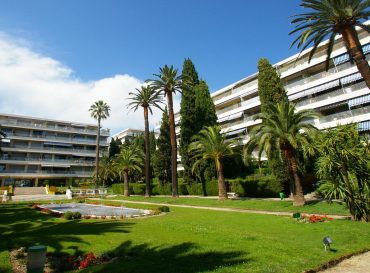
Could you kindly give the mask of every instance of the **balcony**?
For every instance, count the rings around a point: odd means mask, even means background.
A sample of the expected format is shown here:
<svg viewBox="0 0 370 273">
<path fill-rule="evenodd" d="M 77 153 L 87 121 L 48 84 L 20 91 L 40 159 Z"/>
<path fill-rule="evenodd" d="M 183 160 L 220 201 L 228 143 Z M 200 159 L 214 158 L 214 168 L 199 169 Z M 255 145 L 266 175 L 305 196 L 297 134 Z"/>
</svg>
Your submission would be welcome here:
<svg viewBox="0 0 370 273">
<path fill-rule="evenodd" d="M 321 124 L 334 121 L 338 121 L 339 124 L 341 119 L 354 118 L 361 115 L 368 114 L 369 116 L 370 112 L 370 106 L 366 106 L 364 107 L 352 110 L 346 111 L 339 113 L 334 114 L 319 118 L 320 124 Z"/>
<path fill-rule="evenodd" d="M 70 165 L 89 166 L 93 166 L 95 163 L 95 161 L 78 159 L 53 159 L 37 158 L 17 157 L 6 157 L 2 156 L 1 158 L 0 156 L 0 161 L 1 163 L 5 163 L 12 164 L 12 163 L 17 164 L 35 164 L 48 163 L 52 163 L 56 165 Z"/>
<path fill-rule="evenodd" d="M 18 128 L 36 129 L 40 130 L 40 129 L 44 130 L 60 132 L 76 133 L 97 135 L 97 130 L 87 129 L 85 128 L 81 129 L 69 126 L 64 126 L 56 124 L 54 125 L 50 125 L 38 123 L 35 123 L 20 121 L 8 119 L 2 119 L 4 120 L 0 120 L 0 124 L 3 126 L 5 125 Z M 102 129 L 101 131 L 101 135 L 104 136 L 109 136 L 109 129 Z"/>
<path fill-rule="evenodd" d="M 22 170 L 1 170 L 0 172 L 0 176 L 9 176 L 28 177 L 33 178 L 38 177 L 36 178 L 45 177 L 91 177 L 92 175 L 92 171 L 65 171 L 59 170 L 61 171 L 53 170 L 26 170 L 28 171 Z"/>
<path fill-rule="evenodd" d="M 46 153 L 50 153 L 71 154 L 75 154 L 81 156 L 81 155 L 95 157 L 95 150 L 87 150 L 70 148 L 54 147 L 30 147 L 26 145 L 17 145 L 11 144 L 11 145 L 0 147 L 4 151 L 22 151 L 31 152 Z"/>
<path fill-rule="evenodd" d="M 363 81 L 347 87 L 343 88 L 315 97 L 308 99 L 306 99 L 296 104 L 296 108 L 302 107 L 306 105 L 311 104 L 329 99 L 332 99 L 341 95 L 349 94 L 349 93 L 357 91 L 362 89 L 367 88 L 366 83 Z"/>
<path fill-rule="evenodd" d="M 22 133 L 6 133 L 7 138 L 13 139 L 11 138 L 24 139 L 31 140 L 44 141 L 48 141 L 53 142 L 51 141 L 60 142 L 64 142 L 73 143 L 80 144 L 78 143 L 84 144 L 88 144 L 95 145 L 96 141 L 95 140 L 91 140 L 79 138 L 63 137 L 54 136 L 34 135 Z M 104 146 L 108 146 L 108 142 L 102 141 L 101 140 L 100 145 Z"/>
</svg>

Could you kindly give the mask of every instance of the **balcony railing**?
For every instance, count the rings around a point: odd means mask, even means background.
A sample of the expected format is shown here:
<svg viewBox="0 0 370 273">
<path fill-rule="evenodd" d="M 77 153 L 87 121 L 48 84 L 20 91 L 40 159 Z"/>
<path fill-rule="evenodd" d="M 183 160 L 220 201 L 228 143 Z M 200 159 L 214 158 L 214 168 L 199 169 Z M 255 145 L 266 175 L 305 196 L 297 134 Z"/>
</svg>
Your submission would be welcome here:
<svg viewBox="0 0 370 273">
<path fill-rule="evenodd" d="M 364 107 L 352 110 L 342 112 L 326 116 L 319 118 L 320 124 L 324 123 L 338 120 L 338 121 L 342 119 L 354 117 L 364 114 L 369 114 L 370 112 L 370 106 L 365 106 L 367 107 Z"/>
<path fill-rule="evenodd" d="M 367 87 L 365 81 L 363 81 L 347 87 L 343 88 L 341 88 L 332 92 L 327 93 L 319 96 L 308 99 L 306 99 L 296 104 L 297 107 L 301 107 L 306 105 L 314 103 L 328 99 L 336 97 L 341 95 L 350 93 Z"/>
<path fill-rule="evenodd" d="M 57 131 L 61 131 L 75 133 L 81 133 L 97 135 L 97 130 L 82 128 L 81 129 L 73 127 L 58 125 L 59 124 L 51 125 L 43 124 L 39 123 L 35 123 L 20 121 L 8 119 L 7 119 L 0 120 L 0 124 L 3 125 L 10 125 L 35 129 L 41 129 Z M 101 131 L 101 135 L 109 136 L 109 129 L 102 129 Z"/>
<path fill-rule="evenodd" d="M 13 170 L 9 169 L 11 170 L 0 170 L 0 174 L 8 173 L 15 174 L 55 174 L 72 175 L 87 176 L 91 176 L 92 174 L 92 170 L 91 172 L 83 171 L 75 171 L 51 170 Z"/>
<path fill-rule="evenodd" d="M 0 161 L 11 161 L 30 162 L 50 163 L 55 163 L 74 164 L 91 165 L 95 164 L 95 161 L 91 161 L 78 159 L 53 159 L 39 158 L 19 157 L 6 157 L 2 156 L 1 158 L 0 156 Z"/>
<path fill-rule="evenodd" d="M 16 144 L 17 145 L 11 144 L 13 145 L 4 146 L 0 147 L 4 150 L 7 148 L 24 149 L 31 150 L 46 151 L 58 152 L 58 151 L 62 152 L 77 153 L 83 153 L 88 154 L 95 155 L 95 150 L 87 150 L 70 148 L 56 147 L 30 147 L 26 145 L 22 145 Z"/>
<path fill-rule="evenodd" d="M 36 135 L 27 134 L 23 133 L 15 132 L 17 133 L 10 133 L 6 132 L 7 137 L 20 137 L 30 139 L 38 138 L 36 139 L 42 139 L 46 141 L 50 141 L 53 140 L 63 142 L 68 141 L 66 142 L 80 143 L 95 144 L 96 142 L 96 140 L 92 140 L 79 138 L 63 137 L 54 136 Z M 107 142 L 103 141 L 100 141 L 100 145 L 108 145 Z"/>
</svg>

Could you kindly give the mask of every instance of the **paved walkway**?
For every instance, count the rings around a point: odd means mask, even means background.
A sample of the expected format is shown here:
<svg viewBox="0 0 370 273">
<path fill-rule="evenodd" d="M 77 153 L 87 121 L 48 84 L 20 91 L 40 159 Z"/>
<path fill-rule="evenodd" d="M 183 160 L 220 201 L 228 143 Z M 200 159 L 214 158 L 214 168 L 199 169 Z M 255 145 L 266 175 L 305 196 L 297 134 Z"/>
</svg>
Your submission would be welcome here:
<svg viewBox="0 0 370 273">
<path fill-rule="evenodd" d="M 327 273 L 369 273 L 370 271 L 370 251 L 368 252 L 354 256 L 348 259 L 344 260 L 335 266 L 331 268 L 325 270 L 320 272 Z"/>
<path fill-rule="evenodd" d="M 292 216 L 292 212 L 273 211 L 257 210 L 248 209 L 228 208 L 216 207 L 200 206 L 186 205 L 182 205 L 163 203 L 159 203 L 140 201 L 117 200 L 116 200 L 108 200 L 111 201 L 125 203 L 132 203 L 141 204 L 156 205 L 173 207 L 190 208 L 208 210 L 219 211 L 238 212 L 243 213 L 264 214 L 269 215 L 288 216 Z M 348 216 L 336 215 L 326 215 L 328 214 L 324 215 L 334 219 L 350 219 L 350 217 Z M 89 199 L 98 200 L 102 200 L 104 199 L 96 198 L 91 198 Z M 313 214 L 307 213 L 303 213 L 309 216 Z M 318 215 L 325 216 L 320 214 L 315 214 L 316 215 Z"/>
</svg>

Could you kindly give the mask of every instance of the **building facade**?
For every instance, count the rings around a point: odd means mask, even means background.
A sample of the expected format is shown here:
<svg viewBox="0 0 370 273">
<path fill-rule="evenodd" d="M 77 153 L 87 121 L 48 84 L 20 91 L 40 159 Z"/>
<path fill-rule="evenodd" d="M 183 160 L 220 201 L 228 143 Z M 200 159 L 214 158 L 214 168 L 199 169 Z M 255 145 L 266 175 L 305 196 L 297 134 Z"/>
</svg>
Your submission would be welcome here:
<svg viewBox="0 0 370 273">
<path fill-rule="evenodd" d="M 118 139 L 123 143 L 126 141 L 130 141 L 134 139 L 135 137 L 140 135 L 144 135 L 144 130 L 129 128 L 126 129 L 112 136 L 112 138 L 117 139 Z"/>
<path fill-rule="evenodd" d="M 342 38 L 338 36 L 332 52 L 329 70 L 325 70 L 327 42 L 323 42 L 318 48 L 312 59 L 308 62 L 309 49 L 284 60 L 274 65 L 277 70 L 286 89 L 289 100 L 295 103 L 297 110 L 306 109 L 314 109 L 322 115 L 318 118 L 311 121 L 318 129 L 332 128 L 340 124 L 356 123 L 360 132 L 370 134 L 370 93 L 355 64 L 349 57 Z M 241 146 L 248 141 L 248 132 L 256 125 L 262 122 L 259 119 L 255 120 L 256 115 L 261 111 L 258 90 L 258 72 L 223 88 L 211 94 L 215 105 L 219 123 L 228 137 L 238 139 Z M 370 35 L 361 28 L 358 33 L 362 48 L 368 62 L 370 58 Z M 174 118 L 177 125 L 181 122 L 179 112 Z M 176 131 L 179 138 L 179 125 Z M 365 23 L 369 25 L 369 21 Z"/>
<path fill-rule="evenodd" d="M 95 166 L 97 129 L 97 125 L 77 123 L 22 116 L 4 114 L 0 114 L 0 123 L 1 129 L 7 136 L 2 139 L 1 146 L 2 153 L 0 157 L 0 176 L 2 186 L 6 185 L 25 186 L 42 186 L 46 181 L 52 184 L 63 184 L 72 179 L 86 179 L 91 177 Z M 100 145 L 102 155 L 107 149 L 108 145 L 107 140 L 109 136 L 109 130 L 101 130 Z"/>
</svg>

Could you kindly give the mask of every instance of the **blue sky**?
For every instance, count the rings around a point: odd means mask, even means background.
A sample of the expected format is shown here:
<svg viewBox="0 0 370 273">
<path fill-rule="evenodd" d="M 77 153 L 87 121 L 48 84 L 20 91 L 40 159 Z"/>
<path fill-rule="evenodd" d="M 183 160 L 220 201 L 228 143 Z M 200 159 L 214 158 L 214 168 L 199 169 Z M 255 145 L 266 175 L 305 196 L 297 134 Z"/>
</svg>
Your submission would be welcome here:
<svg viewBox="0 0 370 273">
<path fill-rule="evenodd" d="M 259 58 L 266 57 L 275 63 L 295 53 L 295 50 L 289 50 L 292 37 L 287 36 L 291 29 L 290 16 L 301 11 L 298 0 L 285 0 L 281 1 L 271 0 L 260 1 L 240 0 L 139 0 L 132 1 L 124 0 L 107 0 L 103 1 L 89 0 L 65 0 L 61 1 L 39 0 L 13 0 L 3 1 L 0 11 L 0 29 L 30 41 L 35 50 L 57 59 L 72 69 L 77 77 L 87 80 L 97 79 L 117 74 L 126 73 L 143 80 L 158 72 L 158 67 L 164 64 L 172 64 L 181 69 L 184 57 L 190 57 L 201 75 L 209 84 L 212 92 L 256 71 L 256 64 Z"/>
<path fill-rule="evenodd" d="M 257 71 L 257 60 L 263 56 L 275 63 L 296 53 L 297 49 L 289 49 L 293 38 L 287 35 L 294 28 L 290 24 L 291 16 L 303 11 L 298 0 L 269 0 L 261 1 L 237 0 L 94 0 L 2 0 L 0 12 L 0 75 L 1 112 L 71 120 L 94 122 L 88 115 L 87 110 L 94 100 L 105 99 L 112 107 L 111 117 L 105 124 L 115 132 L 128 127 L 142 127 L 142 113 L 128 113 L 125 108 L 128 93 L 141 85 L 143 81 L 158 72 L 159 67 L 165 64 L 173 65 L 181 70 L 184 58 L 190 57 L 194 63 L 200 76 L 208 82 L 211 91 L 215 91 Z M 160 113 L 155 113 L 151 122 L 152 126 L 160 120 Z"/>
</svg>

